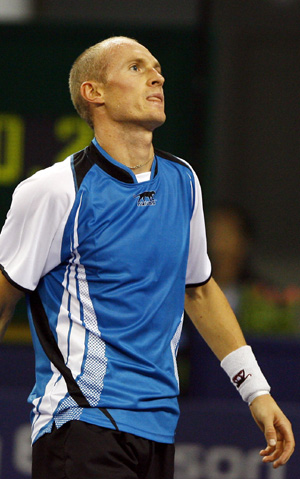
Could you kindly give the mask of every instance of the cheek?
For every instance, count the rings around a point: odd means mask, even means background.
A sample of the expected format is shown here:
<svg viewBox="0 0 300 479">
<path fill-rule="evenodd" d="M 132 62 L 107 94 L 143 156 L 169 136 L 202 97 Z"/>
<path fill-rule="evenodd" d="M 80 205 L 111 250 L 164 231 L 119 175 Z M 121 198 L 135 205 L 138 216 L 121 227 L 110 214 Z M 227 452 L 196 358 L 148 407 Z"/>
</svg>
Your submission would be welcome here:
<svg viewBox="0 0 300 479">
<path fill-rule="evenodd" d="M 139 102 L 140 95 L 138 95 L 137 91 L 130 85 L 126 85 L 118 86 L 116 85 L 115 87 L 110 89 L 109 93 L 106 97 L 106 105 L 111 109 L 115 109 L 119 111 L 121 110 L 128 111 L 132 110 Z"/>
<path fill-rule="evenodd" d="M 138 87 L 132 79 L 130 80 L 126 79 L 126 81 L 122 81 L 124 80 L 110 82 L 110 83 L 107 90 L 110 96 L 131 96 L 135 93 L 137 92 Z"/>
</svg>

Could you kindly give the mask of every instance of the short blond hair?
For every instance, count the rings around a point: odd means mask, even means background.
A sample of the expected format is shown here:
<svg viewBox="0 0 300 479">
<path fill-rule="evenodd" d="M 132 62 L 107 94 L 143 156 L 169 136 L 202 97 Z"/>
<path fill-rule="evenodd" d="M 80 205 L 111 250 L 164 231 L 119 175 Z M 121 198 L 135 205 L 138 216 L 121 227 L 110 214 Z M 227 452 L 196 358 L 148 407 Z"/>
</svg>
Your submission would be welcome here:
<svg viewBox="0 0 300 479">
<path fill-rule="evenodd" d="M 93 121 L 89 103 L 82 97 L 80 89 L 83 82 L 88 81 L 99 81 L 105 83 L 106 77 L 106 72 L 109 61 L 109 57 L 108 53 L 110 48 L 114 45 L 129 41 L 138 42 L 134 39 L 127 37 L 118 36 L 114 37 L 111 37 L 92 46 L 85 50 L 75 61 L 71 69 L 69 77 L 69 88 L 72 102 L 80 117 L 84 119 L 93 130 Z"/>
</svg>

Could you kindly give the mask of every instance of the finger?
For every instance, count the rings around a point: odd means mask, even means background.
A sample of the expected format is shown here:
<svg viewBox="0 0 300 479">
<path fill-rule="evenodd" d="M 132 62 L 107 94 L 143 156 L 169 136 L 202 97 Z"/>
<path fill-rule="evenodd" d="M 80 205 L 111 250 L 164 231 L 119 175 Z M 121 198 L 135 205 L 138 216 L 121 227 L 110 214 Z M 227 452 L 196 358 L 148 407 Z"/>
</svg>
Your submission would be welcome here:
<svg viewBox="0 0 300 479">
<path fill-rule="evenodd" d="M 259 454 L 262 456 L 266 456 L 272 454 L 270 453 L 274 452 L 275 448 L 273 447 L 267 446 L 265 449 L 261 450 Z"/>
<path fill-rule="evenodd" d="M 285 449 L 275 461 L 273 465 L 274 468 L 276 468 L 287 463 L 287 462 L 291 456 L 294 450 L 294 447 L 290 448 L 292 449 Z"/>
<path fill-rule="evenodd" d="M 293 453 L 295 448 L 295 442 L 291 426 L 289 422 L 286 424 L 282 424 L 277 427 L 279 436 L 278 441 L 278 445 L 282 446 L 277 448 L 282 451 L 282 452 L 278 460 L 274 463 L 274 467 L 285 464 L 289 459 Z"/>
<path fill-rule="evenodd" d="M 262 460 L 267 463 L 268 462 L 273 462 L 277 460 L 282 454 L 282 448 L 277 448 L 274 450 L 270 450 L 268 454 L 264 456 Z"/>
<path fill-rule="evenodd" d="M 273 424 L 270 424 L 265 427 L 265 436 L 268 446 L 273 448 L 276 447 L 277 441 L 277 434 L 275 429 L 273 426 Z"/>
<path fill-rule="evenodd" d="M 273 468 L 275 469 L 286 464 L 289 458 L 289 457 L 284 458 L 281 454 L 280 458 L 279 458 L 273 462 Z"/>
<path fill-rule="evenodd" d="M 280 440 L 278 440 L 277 444 L 275 449 L 268 446 L 265 450 L 260 451 L 260 455 L 263 456 L 263 462 L 268 463 L 273 462 L 273 467 L 276 468 L 287 463 L 292 454 L 294 450 L 294 443 L 286 444 Z"/>
</svg>

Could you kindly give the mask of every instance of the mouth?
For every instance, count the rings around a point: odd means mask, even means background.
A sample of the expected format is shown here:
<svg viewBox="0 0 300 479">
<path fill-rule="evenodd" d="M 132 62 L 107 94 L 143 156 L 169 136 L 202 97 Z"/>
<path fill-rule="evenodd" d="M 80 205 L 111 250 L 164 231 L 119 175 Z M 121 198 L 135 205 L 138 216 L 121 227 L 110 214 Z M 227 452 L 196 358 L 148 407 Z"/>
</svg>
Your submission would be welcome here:
<svg viewBox="0 0 300 479">
<path fill-rule="evenodd" d="M 151 101 L 159 103 L 163 103 L 164 101 L 164 95 L 161 93 L 156 93 L 149 95 L 146 99 L 149 101 Z"/>
</svg>

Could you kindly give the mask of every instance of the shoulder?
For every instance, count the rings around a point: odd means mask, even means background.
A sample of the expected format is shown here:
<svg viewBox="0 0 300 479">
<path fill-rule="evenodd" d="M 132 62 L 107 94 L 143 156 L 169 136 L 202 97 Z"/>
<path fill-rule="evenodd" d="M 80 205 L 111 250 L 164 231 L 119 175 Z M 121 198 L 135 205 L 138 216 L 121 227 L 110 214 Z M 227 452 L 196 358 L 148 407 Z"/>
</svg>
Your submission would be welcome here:
<svg viewBox="0 0 300 479">
<path fill-rule="evenodd" d="M 167 160 L 172 164 L 180 166 L 187 168 L 191 171 L 193 171 L 192 167 L 191 166 L 188 162 L 177 156 L 168 152 L 158 149 L 155 148 L 155 154 L 160 158 Z"/>
<path fill-rule="evenodd" d="M 196 195 L 198 194 L 197 191 L 200 187 L 201 189 L 198 177 L 196 173 L 190 164 L 190 163 L 183 159 L 170 153 L 157 149 L 155 149 L 155 155 L 161 159 L 166 160 L 165 164 L 169 166 L 174 170 L 176 170 L 179 175 L 187 181 L 191 186 L 193 191 L 196 191 Z"/>
<path fill-rule="evenodd" d="M 71 157 L 69 157 L 62 162 L 54 164 L 54 165 L 39 171 L 19 184 L 15 190 L 13 197 L 25 202 L 27 204 L 35 201 L 39 203 L 47 201 L 52 201 L 59 202 L 59 200 L 68 202 L 75 194 L 75 189 L 71 161 Z"/>
</svg>

